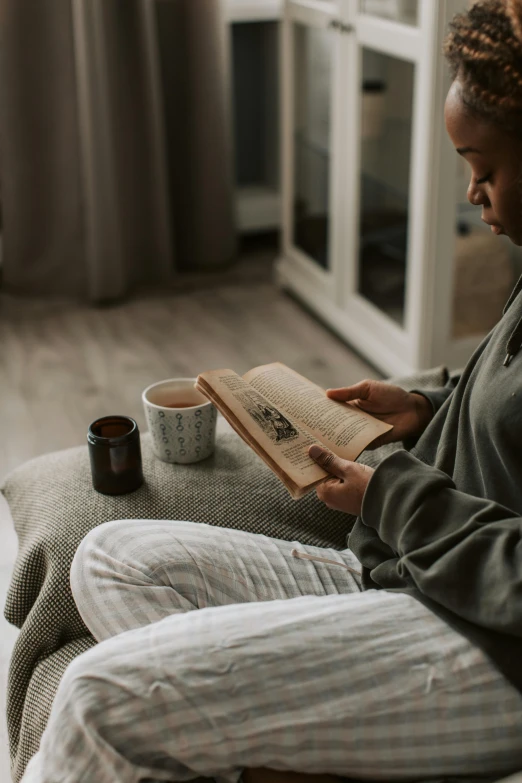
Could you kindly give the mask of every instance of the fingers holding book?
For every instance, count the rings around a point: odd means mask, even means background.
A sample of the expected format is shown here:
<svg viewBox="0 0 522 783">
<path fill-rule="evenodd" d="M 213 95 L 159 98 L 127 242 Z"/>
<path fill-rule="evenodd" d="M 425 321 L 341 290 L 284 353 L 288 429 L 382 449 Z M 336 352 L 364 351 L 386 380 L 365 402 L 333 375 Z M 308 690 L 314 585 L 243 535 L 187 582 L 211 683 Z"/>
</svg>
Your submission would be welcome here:
<svg viewBox="0 0 522 783">
<path fill-rule="evenodd" d="M 386 382 L 373 380 L 364 380 L 353 386 L 326 390 L 327 398 L 341 402 L 347 402 L 373 416 L 384 423 L 392 425 L 393 429 L 383 434 L 371 444 L 369 448 L 374 449 L 387 443 L 396 442 L 410 438 L 419 437 L 426 428 L 433 417 L 433 409 L 428 399 L 417 393 L 407 391 L 398 386 Z"/>
<path fill-rule="evenodd" d="M 331 478 L 320 484 L 316 489 L 317 497 L 330 508 L 359 516 L 361 512 L 364 495 L 374 472 L 373 468 L 340 458 L 327 449 L 314 445 L 309 450 L 309 456 L 326 471 L 331 474 Z"/>
<path fill-rule="evenodd" d="M 378 418 L 356 405 L 345 405 L 342 400 L 329 399 L 323 389 L 284 365 L 278 362 L 252 369 L 242 377 L 229 369 L 207 371 L 198 376 L 196 388 L 208 398 L 230 423 L 233 428 L 283 482 L 294 499 L 299 499 L 325 481 L 325 475 L 335 472 L 335 467 L 356 459 L 361 452 L 391 430 L 393 425 Z M 315 443 L 327 452 L 328 470 L 309 455 L 309 448 Z M 334 454 L 340 462 L 332 462 Z"/>
</svg>

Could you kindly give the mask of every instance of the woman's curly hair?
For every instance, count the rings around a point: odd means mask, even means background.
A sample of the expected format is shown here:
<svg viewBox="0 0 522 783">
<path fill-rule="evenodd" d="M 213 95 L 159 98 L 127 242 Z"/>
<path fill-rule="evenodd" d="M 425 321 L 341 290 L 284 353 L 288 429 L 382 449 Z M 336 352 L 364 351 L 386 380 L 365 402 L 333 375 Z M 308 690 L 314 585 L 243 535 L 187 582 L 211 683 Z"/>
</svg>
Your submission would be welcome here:
<svg viewBox="0 0 522 783">
<path fill-rule="evenodd" d="M 522 132 L 522 0 L 483 0 L 476 3 L 466 12 L 456 16 L 450 26 L 450 31 L 445 41 L 444 52 L 450 65 L 453 78 L 459 77 L 463 90 L 463 99 L 470 110 L 503 126 L 506 130 Z"/>
</svg>

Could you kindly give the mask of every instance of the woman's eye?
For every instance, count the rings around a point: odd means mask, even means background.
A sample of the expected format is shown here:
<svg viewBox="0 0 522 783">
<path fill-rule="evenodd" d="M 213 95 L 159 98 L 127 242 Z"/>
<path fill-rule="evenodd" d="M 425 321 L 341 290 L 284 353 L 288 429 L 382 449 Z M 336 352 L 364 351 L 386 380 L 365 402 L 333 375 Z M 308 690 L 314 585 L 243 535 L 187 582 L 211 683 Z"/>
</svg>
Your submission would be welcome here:
<svg viewBox="0 0 522 783">
<path fill-rule="evenodd" d="M 476 184 L 479 185 L 486 183 L 491 177 L 491 174 L 488 174 L 488 175 L 481 178 L 476 179 Z"/>
</svg>

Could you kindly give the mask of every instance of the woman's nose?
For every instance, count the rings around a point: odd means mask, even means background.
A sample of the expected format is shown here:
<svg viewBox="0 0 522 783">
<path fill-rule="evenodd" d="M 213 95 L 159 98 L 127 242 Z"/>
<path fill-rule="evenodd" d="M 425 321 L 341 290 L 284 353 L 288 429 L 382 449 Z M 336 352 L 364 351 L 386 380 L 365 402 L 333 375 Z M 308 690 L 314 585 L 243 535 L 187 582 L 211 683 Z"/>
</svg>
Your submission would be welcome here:
<svg viewBox="0 0 522 783">
<path fill-rule="evenodd" d="M 473 181 L 475 180 L 471 180 L 467 192 L 467 196 L 468 200 L 472 205 L 479 206 L 484 206 L 488 200 L 484 190 Z"/>
</svg>

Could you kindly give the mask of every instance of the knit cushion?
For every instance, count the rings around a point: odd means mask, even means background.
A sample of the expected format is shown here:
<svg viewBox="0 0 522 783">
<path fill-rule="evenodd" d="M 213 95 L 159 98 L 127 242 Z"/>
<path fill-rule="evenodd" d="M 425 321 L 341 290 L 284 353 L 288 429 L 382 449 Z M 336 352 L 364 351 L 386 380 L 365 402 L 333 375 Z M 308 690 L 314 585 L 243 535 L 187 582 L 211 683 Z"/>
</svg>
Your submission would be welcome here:
<svg viewBox="0 0 522 783">
<path fill-rule="evenodd" d="M 19 781 L 30 758 L 37 750 L 57 686 L 68 663 L 95 643 L 80 618 L 73 601 L 69 584 L 69 569 L 77 546 L 89 530 L 107 521 L 117 519 L 182 519 L 238 529 L 318 546 L 344 548 L 354 519 L 326 508 L 313 492 L 298 502 L 293 501 L 277 478 L 233 432 L 220 433 L 216 455 L 201 463 L 187 466 L 170 465 L 159 461 L 153 456 L 148 435 L 142 437 L 145 484 L 133 494 L 116 497 L 101 496 L 92 489 L 87 450 L 84 446 L 38 458 L 17 469 L 6 479 L 2 490 L 10 506 L 19 540 L 19 550 L 5 609 L 6 619 L 21 629 L 12 657 L 8 689 L 8 723 L 14 780 Z M 440 369 L 403 381 L 406 388 L 437 387 L 446 381 L 446 372 Z M 364 453 L 362 461 L 375 465 L 392 446 L 381 451 Z"/>
</svg>

